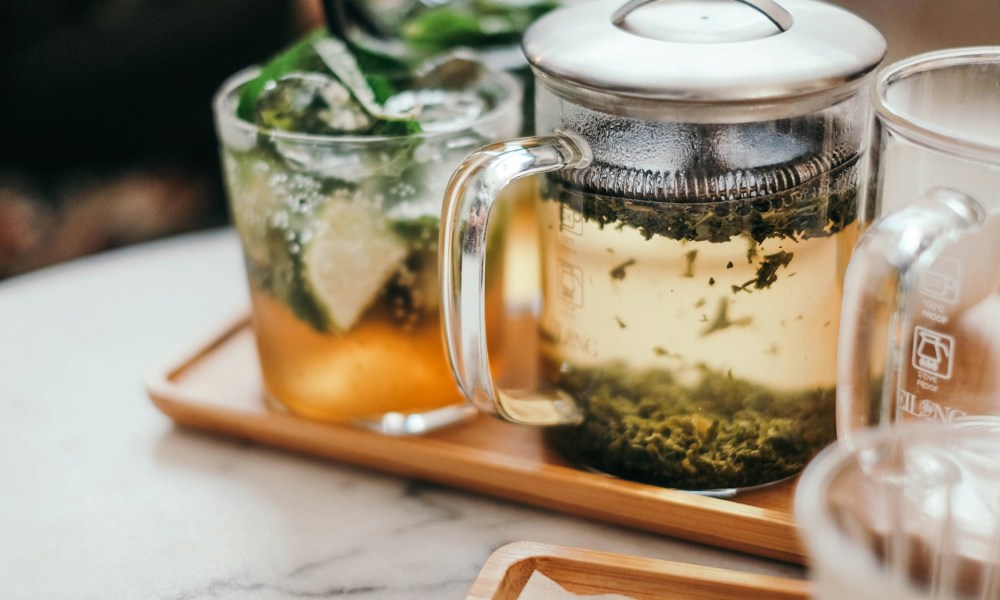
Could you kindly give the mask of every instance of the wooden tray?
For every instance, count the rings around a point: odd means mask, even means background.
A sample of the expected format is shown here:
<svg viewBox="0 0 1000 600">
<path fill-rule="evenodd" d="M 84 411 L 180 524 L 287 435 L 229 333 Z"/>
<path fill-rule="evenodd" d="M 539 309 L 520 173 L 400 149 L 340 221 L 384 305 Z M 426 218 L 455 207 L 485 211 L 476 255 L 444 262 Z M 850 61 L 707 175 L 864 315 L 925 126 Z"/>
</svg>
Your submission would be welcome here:
<svg viewBox="0 0 1000 600">
<path fill-rule="evenodd" d="M 803 565 L 805 559 L 791 511 L 794 482 L 785 482 L 729 500 L 707 497 L 627 481 L 573 468 L 548 449 L 539 429 L 509 424 L 487 416 L 419 437 L 391 437 L 356 428 L 315 422 L 266 408 L 253 333 L 245 317 L 240 317 L 212 332 L 148 375 L 145 388 L 157 407 L 177 423 L 411 477 L 418 478 L 551 509 Z"/>
<path fill-rule="evenodd" d="M 750 599 L 805 600 L 809 597 L 808 582 L 709 567 L 529 542 L 517 542 L 500 548 L 487 560 L 465 600 L 517 600 L 531 576 L 537 572 L 547 577 L 574 594 L 618 594 L 639 600 L 743 600 Z"/>
</svg>

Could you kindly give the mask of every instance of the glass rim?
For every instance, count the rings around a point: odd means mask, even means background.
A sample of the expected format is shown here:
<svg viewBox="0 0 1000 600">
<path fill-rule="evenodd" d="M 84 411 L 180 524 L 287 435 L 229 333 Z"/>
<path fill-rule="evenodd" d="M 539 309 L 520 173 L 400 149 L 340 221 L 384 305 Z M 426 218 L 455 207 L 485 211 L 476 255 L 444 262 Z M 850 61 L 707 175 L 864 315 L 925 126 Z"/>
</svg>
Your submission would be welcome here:
<svg viewBox="0 0 1000 600">
<path fill-rule="evenodd" d="M 849 437 L 842 437 L 818 453 L 802 472 L 794 494 L 793 515 L 802 535 L 802 539 L 813 564 L 823 563 L 826 568 L 845 573 L 860 573 L 859 569 L 870 569 L 872 573 L 882 573 L 879 559 L 873 551 L 839 525 L 828 501 L 829 491 L 835 480 L 846 470 L 858 466 L 860 455 L 898 443 L 917 445 L 942 435 L 988 435 L 992 437 L 1000 433 L 1000 417 L 977 415 L 960 418 L 948 425 L 919 421 L 896 423 L 889 427 L 873 427 L 851 433 Z"/>
<path fill-rule="evenodd" d="M 842 539 L 846 539 L 843 533 L 836 527 L 825 501 L 826 493 L 835 477 L 849 464 L 855 450 L 847 446 L 843 440 L 839 440 L 820 451 L 803 470 L 794 494 L 793 505 L 794 516 L 799 525 L 808 524 L 809 534 L 802 535 L 808 551 L 821 545 L 809 543 L 816 535 L 833 535 Z M 814 561 L 820 557 L 814 556 Z"/>
<path fill-rule="evenodd" d="M 236 129 L 246 134 L 256 135 L 265 134 L 275 140 L 291 142 L 320 144 L 339 143 L 355 143 L 362 144 L 402 140 L 430 140 L 449 137 L 457 133 L 499 120 L 509 115 L 511 110 L 519 112 L 523 93 L 522 86 L 515 77 L 506 72 L 486 67 L 490 77 L 496 78 L 510 93 L 500 100 L 492 109 L 460 127 L 447 130 L 400 135 L 329 135 L 304 133 L 262 128 L 237 116 L 235 111 L 226 109 L 227 100 L 233 96 L 237 89 L 259 73 L 261 65 L 252 65 L 241 70 L 228 77 L 216 92 L 212 102 L 214 116 L 217 124 Z"/>
<path fill-rule="evenodd" d="M 898 425 L 893 428 L 872 428 L 852 433 L 849 439 L 840 438 L 817 454 L 804 469 L 794 492 L 793 505 L 793 517 L 800 531 L 804 547 L 814 569 L 820 568 L 843 575 L 849 573 L 854 577 L 880 576 L 879 562 L 874 552 L 840 527 L 828 501 L 829 491 L 834 481 L 846 470 L 858 464 L 858 455 L 884 445 L 897 443 L 906 431 L 918 434 L 933 429 L 930 424 L 919 422 Z"/>
<path fill-rule="evenodd" d="M 880 70 L 872 84 L 871 100 L 876 116 L 881 124 L 900 136 L 924 146 L 960 157 L 1000 164 L 1000 143 L 992 144 L 967 139 L 941 129 L 925 121 L 917 122 L 894 106 L 887 99 L 887 91 L 892 84 L 913 76 L 958 66 L 968 66 L 976 63 L 1000 65 L 1000 46 L 975 46 L 940 50 L 919 54 L 893 63 Z"/>
</svg>

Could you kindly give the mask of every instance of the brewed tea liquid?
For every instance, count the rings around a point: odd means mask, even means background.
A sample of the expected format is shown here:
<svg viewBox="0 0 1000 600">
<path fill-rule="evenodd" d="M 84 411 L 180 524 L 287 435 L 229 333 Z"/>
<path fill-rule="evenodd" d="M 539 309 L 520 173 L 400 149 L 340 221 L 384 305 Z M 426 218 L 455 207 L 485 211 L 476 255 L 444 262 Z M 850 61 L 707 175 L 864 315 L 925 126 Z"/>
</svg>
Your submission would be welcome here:
<svg viewBox="0 0 1000 600">
<path fill-rule="evenodd" d="M 857 234 L 852 170 L 844 171 L 839 182 L 826 179 L 782 199 L 738 201 L 716 205 L 642 204 L 588 194 L 551 180 L 546 185 L 540 210 L 545 305 L 541 314 L 542 370 L 551 383 L 571 394 L 587 415 L 584 424 L 555 433 L 563 452 L 592 467 L 632 479 L 687 489 L 710 490 L 751 486 L 781 479 L 799 471 L 815 452 L 834 439 L 834 393 L 841 279 Z M 803 228 L 803 213 L 815 217 Z M 828 208 L 831 196 L 839 206 Z"/>
</svg>

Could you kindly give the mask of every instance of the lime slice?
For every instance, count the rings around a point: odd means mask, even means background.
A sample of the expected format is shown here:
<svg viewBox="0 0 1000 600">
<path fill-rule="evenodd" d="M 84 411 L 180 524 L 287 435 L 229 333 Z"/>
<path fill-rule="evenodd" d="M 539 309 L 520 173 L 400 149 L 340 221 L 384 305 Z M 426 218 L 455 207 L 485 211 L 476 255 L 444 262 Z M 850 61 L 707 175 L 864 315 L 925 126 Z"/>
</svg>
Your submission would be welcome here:
<svg viewBox="0 0 1000 600">
<path fill-rule="evenodd" d="M 388 228 L 376 209 L 362 202 L 331 199 L 316 217 L 315 224 L 304 241 L 302 264 L 303 283 L 306 292 L 311 295 L 318 308 L 326 314 L 328 325 L 333 330 L 344 332 L 350 330 L 368 307 L 372 305 L 391 278 L 399 269 L 408 252 L 405 242 Z"/>
</svg>

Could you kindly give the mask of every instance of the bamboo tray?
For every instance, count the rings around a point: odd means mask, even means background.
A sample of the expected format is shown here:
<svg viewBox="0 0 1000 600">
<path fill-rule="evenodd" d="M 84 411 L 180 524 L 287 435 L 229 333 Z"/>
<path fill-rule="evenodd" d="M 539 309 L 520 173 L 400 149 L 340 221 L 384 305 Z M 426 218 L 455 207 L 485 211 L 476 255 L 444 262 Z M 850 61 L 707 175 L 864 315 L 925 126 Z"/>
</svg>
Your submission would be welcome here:
<svg viewBox="0 0 1000 600">
<path fill-rule="evenodd" d="M 178 424 L 242 438 L 378 470 L 421 479 L 586 517 L 802 565 L 806 559 L 791 512 L 793 480 L 728 499 L 711 498 L 619 479 L 574 468 L 549 450 L 539 429 L 508 424 L 487 416 L 418 437 L 391 437 L 356 428 L 315 422 L 266 408 L 253 333 L 244 315 L 213 331 L 146 376 L 146 390 L 156 406 Z"/>
<path fill-rule="evenodd" d="M 723 569 L 529 542 L 517 542 L 502 547 L 492 554 L 483 567 L 465 600 L 517 600 L 534 572 L 542 574 L 573 594 L 618 594 L 639 600 L 743 600 L 747 599 L 808 600 L 808 582 L 771 576 L 739 572 Z"/>
</svg>

